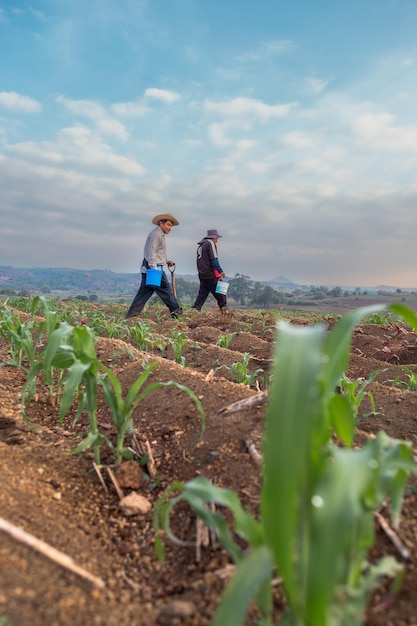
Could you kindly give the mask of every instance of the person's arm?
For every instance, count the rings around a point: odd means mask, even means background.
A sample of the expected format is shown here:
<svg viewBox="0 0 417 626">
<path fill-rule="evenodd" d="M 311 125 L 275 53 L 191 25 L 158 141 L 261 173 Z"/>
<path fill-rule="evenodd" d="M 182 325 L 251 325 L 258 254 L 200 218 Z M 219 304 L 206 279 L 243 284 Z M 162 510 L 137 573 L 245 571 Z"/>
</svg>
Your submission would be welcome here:
<svg viewBox="0 0 417 626">
<path fill-rule="evenodd" d="M 221 267 L 218 259 L 216 246 L 215 246 L 213 242 L 210 242 L 209 253 L 210 261 L 214 271 L 216 278 L 223 277 L 225 277 L 225 273 Z"/>
</svg>

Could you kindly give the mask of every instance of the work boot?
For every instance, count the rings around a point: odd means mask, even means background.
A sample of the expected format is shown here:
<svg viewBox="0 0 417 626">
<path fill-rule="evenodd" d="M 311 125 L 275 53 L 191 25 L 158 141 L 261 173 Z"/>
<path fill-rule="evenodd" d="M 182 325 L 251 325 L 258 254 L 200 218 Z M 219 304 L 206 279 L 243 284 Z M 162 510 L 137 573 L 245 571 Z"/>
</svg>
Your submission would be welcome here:
<svg viewBox="0 0 417 626">
<path fill-rule="evenodd" d="M 171 314 L 170 314 L 172 319 L 179 319 L 183 313 L 183 311 L 181 307 L 179 307 L 179 308 L 171 312 Z"/>
</svg>

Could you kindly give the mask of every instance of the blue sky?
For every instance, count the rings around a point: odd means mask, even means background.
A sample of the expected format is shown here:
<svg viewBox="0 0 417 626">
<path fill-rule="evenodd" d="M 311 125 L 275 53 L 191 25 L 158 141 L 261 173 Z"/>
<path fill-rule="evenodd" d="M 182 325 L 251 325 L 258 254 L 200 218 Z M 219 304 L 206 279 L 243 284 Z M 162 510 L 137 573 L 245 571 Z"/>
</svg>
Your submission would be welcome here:
<svg viewBox="0 0 417 626">
<path fill-rule="evenodd" d="M 416 249 L 417 207 L 417 7 L 415 0 L 291 0 L 117 0 L 36 0 L 0 2 L 0 264 L 18 267 L 66 267 L 137 272 L 153 215 L 169 211 L 181 222 L 167 238 L 168 256 L 176 262 L 178 274 L 195 273 L 195 243 L 212 227 L 223 235 L 219 245 L 220 262 L 229 277 L 239 273 L 261 281 L 281 274 L 301 284 L 355 286 L 392 285 L 417 289 Z"/>
</svg>

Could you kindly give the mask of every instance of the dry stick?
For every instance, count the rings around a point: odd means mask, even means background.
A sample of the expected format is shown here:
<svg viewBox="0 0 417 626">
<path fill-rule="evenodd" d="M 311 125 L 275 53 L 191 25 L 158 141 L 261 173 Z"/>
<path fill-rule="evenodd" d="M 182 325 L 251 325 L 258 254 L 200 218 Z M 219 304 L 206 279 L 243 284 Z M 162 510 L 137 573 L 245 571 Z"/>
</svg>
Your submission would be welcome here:
<svg viewBox="0 0 417 626">
<path fill-rule="evenodd" d="M 386 534 L 396 548 L 404 559 L 410 559 L 410 553 L 401 541 L 397 535 L 392 529 L 384 518 L 379 512 L 375 512 L 375 517 L 379 524 L 382 529 Z"/>
<path fill-rule="evenodd" d="M 201 558 L 201 546 L 208 546 L 208 531 L 207 527 L 201 519 L 197 517 L 196 522 L 196 545 L 195 543 L 196 551 L 196 562 L 199 562 Z"/>
<path fill-rule="evenodd" d="M 145 440 L 145 444 L 146 452 L 148 456 L 148 461 L 146 465 L 147 465 L 148 473 L 151 478 L 156 478 L 157 474 L 156 465 L 152 452 L 151 447 L 149 442 L 146 438 Z"/>
<path fill-rule="evenodd" d="M 120 501 L 124 498 L 124 494 L 118 482 L 111 469 L 108 466 L 107 470 L 113 484 L 116 490 L 116 491 Z"/>
<path fill-rule="evenodd" d="M 195 544 L 196 550 L 196 562 L 199 562 L 201 558 L 201 547 L 208 547 L 211 543 L 212 547 L 217 545 L 218 536 L 215 529 L 204 524 L 201 518 L 196 518 L 196 540 Z M 216 512 L 216 506 L 214 502 L 210 502 L 206 504 L 212 512 Z"/>
<path fill-rule="evenodd" d="M 209 527 L 209 537 L 211 545 L 215 547 L 218 543 L 218 534 L 215 528 L 211 527 Z M 213 513 L 216 512 L 216 506 L 214 502 L 209 502 L 208 504 L 209 508 Z"/>
<path fill-rule="evenodd" d="M 252 459 L 254 462 L 258 467 L 262 467 L 263 461 L 262 456 L 259 452 L 255 445 L 250 436 L 245 436 L 243 439 L 244 442 Z"/>
<path fill-rule="evenodd" d="M 137 454 L 141 457 L 147 455 L 148 459 L 146 466 L 148 473 L 151 478 L 156 478 L 157 474 L 156 464 L 152 452 L 150 444 L 148 440 L 143 437 L 141 442 L 135 434 L 133 437 L 133 442 L 136 449 Z"/>
<path fill-rule="evenodd" d="M 219 415 L 226 415 L 255 406 L 257 406 L 266 402 L 268 394 L 267 391 L 262 391 L 254 396 L 238 401 L 219 410 Z"/>
<path fill-rule="evenodd" d="M 99 466 L 95 463 L 93 463 L 94 470 L 95 470 L 102 485 L 106 493 L 108 493 L 108 489 L 104 481 L 103 477 L 101 473 L 101 466 Z"/>
<path fill-rule="evenodd" d="M 83 568 L 77 565 L 72 558 L 39 539 L 0 517 L 0 530 L 2 530 L 18 541 L 33 548 L 53 561 L 58 564 L 89 582 L 99 589 L 103 589 L 105 585 L 103 580 L 91 574 Z"/>
</svg>

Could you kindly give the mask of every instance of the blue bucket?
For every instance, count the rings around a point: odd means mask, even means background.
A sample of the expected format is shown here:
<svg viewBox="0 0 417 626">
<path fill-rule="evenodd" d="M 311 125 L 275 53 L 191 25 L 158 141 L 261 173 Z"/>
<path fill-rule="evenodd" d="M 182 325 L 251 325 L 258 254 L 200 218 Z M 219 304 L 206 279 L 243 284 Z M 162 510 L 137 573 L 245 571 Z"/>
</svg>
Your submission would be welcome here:
<svg viewBox="0 0 417 626">
<path fill-rule="evenodd" d="M 162 270 L 157 269 L 149 268 L 146 273 L 146 285 L 151 286 L 159 287 L 161 285 L 162 275 Z"/>
</svg>

